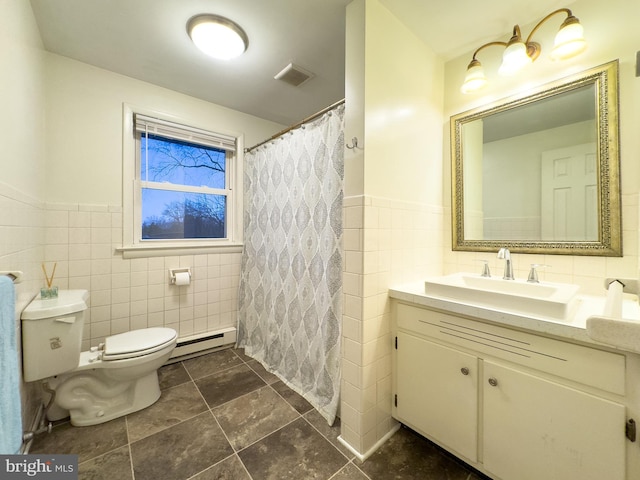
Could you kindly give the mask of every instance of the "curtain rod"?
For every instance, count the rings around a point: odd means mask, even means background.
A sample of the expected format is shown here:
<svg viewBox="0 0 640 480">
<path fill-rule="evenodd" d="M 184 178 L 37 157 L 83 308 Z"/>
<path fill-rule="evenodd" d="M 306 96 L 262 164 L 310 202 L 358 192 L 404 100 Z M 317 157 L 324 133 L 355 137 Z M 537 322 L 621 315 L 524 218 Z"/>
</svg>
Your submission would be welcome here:
<svg viewBox="0 0 640 480">
<path fill-rule="evenodd" d="M 305 124 L 319 117 L 325 113 L 344 103 L 346 99 L 342 98 L 344 99 L 338 101 L 295 124 L 281 131 L 267 139 L 249 148 L 245 148 L 243 152 L 247 153 L 289 132 L 290 131 L 300 127 Z"/>
</svg>

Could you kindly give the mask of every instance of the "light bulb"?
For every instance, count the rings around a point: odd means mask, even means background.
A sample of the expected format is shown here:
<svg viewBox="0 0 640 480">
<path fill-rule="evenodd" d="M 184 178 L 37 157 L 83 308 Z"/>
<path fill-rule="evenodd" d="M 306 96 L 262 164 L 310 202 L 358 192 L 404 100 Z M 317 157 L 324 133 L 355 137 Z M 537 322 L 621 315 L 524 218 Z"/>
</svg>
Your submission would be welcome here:
<svg viewBox="0 0 640 480">
<path fill-rule="evenodd" d="M 503 55 L 503 61 L 498 72 L 500 75 L 507 76 L 513 75 L 526 66 L 532 63 L 532 59 L 527 54 L 527 46 L 521 41 L 518 42 L 510 43 L 506 48 Z"/>
<path fill-rule="evenodd" d="M 553 49 L 550 55 L 553 60 L 562 60 L 570 58 L 583 52 L 587 46 L 584 36 L 584 31 L 582 25 L 576 21 L 572 23 L 563 24 L 563 26 L 556 35 Z"/>
<path fill-rule="evenodd" d="M 464 95 L 483 88 L 487 84 L 487 80 L 480 62 L 474 59 L 470 64 L 467 71 L 464 82 L 461 88 L 461 91 Z"/>
<path fill-rule="evenodd" d="M 246 35 L 242 29 L 233 22 L 225 18 L 214 15 L 202 15 L 193 18 L 189 21 L 187 26 L 188 32 L 193 42 L 201 51 L 210 56 L 219 59 L 227 60 L 239 56 L 246 50 L 248 41 Z"/>
</svg>

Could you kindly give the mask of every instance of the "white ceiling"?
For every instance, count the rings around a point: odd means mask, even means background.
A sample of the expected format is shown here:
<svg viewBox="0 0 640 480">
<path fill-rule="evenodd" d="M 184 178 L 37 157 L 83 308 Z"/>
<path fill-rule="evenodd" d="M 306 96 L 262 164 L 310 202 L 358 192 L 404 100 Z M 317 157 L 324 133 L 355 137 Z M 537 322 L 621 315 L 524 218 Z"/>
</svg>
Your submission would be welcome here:
<svg viewBox="0 0 640 480">
<path fill-rule="evenodd" d="M 30 0 L 45 48 L 49 51 L 243 112 L 286 125 L 295 123 L 344 97 L 345 6 L 352 0 Z M 538 19 L 555 9 L 566 6 L 574 1 L 540 0 L 533 2 L 521 0 L 379 0 L 439 55 L 448 60 L 491 40 L 508 38 L 514 24 L 523 25 Z M 230 18 L 242 26 L 249 38 L 249 48 L 241 57 L 227 62 L 214 60 L 199 52 L 190 41 L 185 26 L 188 18 L 201 13 L 214 13 Z M 297 88 L 272 78 L 291 61 L 316 74 L 314 78 Z"/>
<path fill-rule="evenodd" d="M 522 26 L 539 20 L 556 9 L 568 7 L 578 0 L 444 0 L 379 0 L 385 6 L 433 50 L 447 61 L 472 50 L 487 42 L 496 40 L 509 41 L 514 24 Z M 530 32 L 523 29 L 523 36 Z M 558 17 L 558 27 L 562 17 Z"/>
</svg>

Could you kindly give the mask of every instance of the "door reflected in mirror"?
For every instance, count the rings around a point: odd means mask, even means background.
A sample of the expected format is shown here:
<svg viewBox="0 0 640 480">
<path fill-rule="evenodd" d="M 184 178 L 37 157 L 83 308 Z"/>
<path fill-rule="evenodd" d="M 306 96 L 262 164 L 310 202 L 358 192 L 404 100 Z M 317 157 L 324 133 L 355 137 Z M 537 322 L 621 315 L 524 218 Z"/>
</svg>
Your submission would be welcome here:
<svg viewBox="0 0 640 480">
<path fill-rule="evenodd" d="M 452 201 L 454 250 L 487 251 L 506 246 L 517 252 L 621 256 L 617 91 L 617 61 L 604 66 L 544 87 L 528 97 L 505 101 L 452 117 L 453 195 Z"/>
</svg>

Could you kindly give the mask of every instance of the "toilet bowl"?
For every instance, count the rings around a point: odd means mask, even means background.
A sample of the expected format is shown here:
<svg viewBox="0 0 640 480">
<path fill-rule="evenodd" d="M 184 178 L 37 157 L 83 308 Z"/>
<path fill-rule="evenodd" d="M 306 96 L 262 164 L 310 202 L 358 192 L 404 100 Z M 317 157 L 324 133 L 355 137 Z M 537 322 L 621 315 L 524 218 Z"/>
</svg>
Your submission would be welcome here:
<svg viewBox="0 0 640 480">
<path fill-rule="evenodd" d="M 81 353 L 81 342 L 88 292 L 84 290 L 60 291 L 57 299 L 34 299 L 22 312 L 23 368 L 25 381 L 43 380 L 51 390 L 55 392 L 53 404 L 47 412 L 48 420 L 55 421 L 69 416 L 73 425 L 81 426 L 98 424 L 145 408 L 157 401 L 160 396 L 157 371 L 170 357 L 177 340 L 177 333 L 171 328 L 148 328 L 131 331 L 107 337 L 104 342 Z"/>
</svg>

